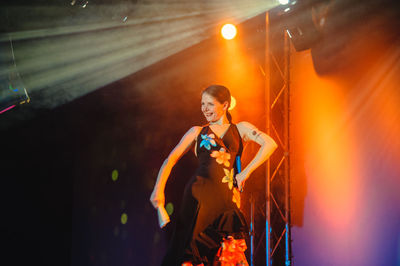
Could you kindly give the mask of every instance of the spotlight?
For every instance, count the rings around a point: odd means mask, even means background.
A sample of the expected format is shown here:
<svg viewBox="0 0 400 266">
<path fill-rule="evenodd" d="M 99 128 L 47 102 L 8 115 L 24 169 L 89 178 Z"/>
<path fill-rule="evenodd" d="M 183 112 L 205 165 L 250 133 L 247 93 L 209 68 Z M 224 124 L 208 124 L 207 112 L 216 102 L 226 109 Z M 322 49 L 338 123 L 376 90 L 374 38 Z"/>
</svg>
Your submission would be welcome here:
<svg viewBox="0 0 400 266">
<path fill-rule="evenodd" d="M 232 24 L 225 24 L 221 29 L 221 34 L 225 39 L 230 40 L 234 38 L 235 37 L 237 32 L 236 27 Z"/>
<path fill-rule="evenodd" d="M 278 0 L 278 2 L 282 5 L 287 5 L 289 2 L 289 0 Z"/>
<path fill-rule="evenodd" d="M 296 1 L 290 2 L 290 6 L 279 6 L 275 8 L 270 10 L 271 17 L 275 20 L 278 20 L 280 25 L 282 23 L 284 27 L 296 50 L 297 51 L 302 51 L 311 48 L 320 38 L 320 32 L 318 31 L 313 19 L 312 12 L 312 8 L 316 0 L 298 0 Z"/>
</svg>

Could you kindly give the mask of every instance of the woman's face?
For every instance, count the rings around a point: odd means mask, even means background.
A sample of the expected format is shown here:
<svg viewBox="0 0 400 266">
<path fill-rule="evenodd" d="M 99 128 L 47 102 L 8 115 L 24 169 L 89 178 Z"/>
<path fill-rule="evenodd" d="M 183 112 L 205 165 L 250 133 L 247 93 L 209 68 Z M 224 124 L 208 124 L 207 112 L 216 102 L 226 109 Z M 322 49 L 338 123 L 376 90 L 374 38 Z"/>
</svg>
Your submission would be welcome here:
<svg viewBox="0 0 400 266">
<path fill-rule="evenodd" d="M 224 115 L 226 110 L 228 106 L 228 102 L 225 102 L 223 105 L 212 96 L 206 93 L 202 93 L 201 109 L 205 117 L 208 122 L 213 122 L 217 121 Z"/>
</svg>

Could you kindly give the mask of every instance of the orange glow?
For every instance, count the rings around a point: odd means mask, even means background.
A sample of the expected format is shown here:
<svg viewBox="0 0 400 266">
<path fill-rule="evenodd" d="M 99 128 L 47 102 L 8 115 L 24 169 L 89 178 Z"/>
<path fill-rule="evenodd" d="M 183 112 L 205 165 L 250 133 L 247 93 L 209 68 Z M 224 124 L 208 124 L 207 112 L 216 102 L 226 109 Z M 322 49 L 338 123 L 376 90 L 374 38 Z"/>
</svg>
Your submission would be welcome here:
<svg viewBox="0 0 400 266">
<path fill-rule="evenodd" d="M 318 77 L 314 71 L 310 56 L 306 58 L 299 56 L 299 66 L 292 67 L 299 71 L 293 74 L 293 86 L 295 90 L 296 100 L 292 102 L 296 111 L 293 115 L 295 120 L 292 134 L 299 137 L 297 145 L 303 150 L 304 156 L 305 183 L 308 191 L 306 197 L 310 199 L 316 212 L 331 229 L 341 229 L 335 234 L 343 233 L 343 238 L 352 228 L 352 224 L 355 219 L 355 211 L 359 206 L 359 177 L 360 171 L 356 146 L 357 140 L 352 128 L 345 123 L 347 117 L 344 98 L 340 87 L 332 80 Z"/>
<path fill-rule="evenodd" d="M 333 265 L 356 265 L 376 265 L 381 259 L 379 254 L 388 250 L 387 242 L 388 232 L 397 226 L 390 227 L 390 220 L 384 216 L 396 212 L 396 200 L 400 201 L 398 192 L 400 167 L 398 163 L 400 156 L 400 110 L 398 106 L 400 95 L 398 88 L 400 66 L 399 62 L 400 50 L 392 51 L 385 49 L 371 49 L 365 59 L 354 60 L 357 64 L 351 69 L 341 69 L 334 75 L 320 77 L 315 73 L 309 51 L 293 54 L 292 61 L 291 83 L 292 123 L 291 131 L 292 141 L 292 159 L 291 185 L 294 223 L 299 226 L 295 229 L 298 238 L 304 236 L 310 254 L 320 254 L 326 252 L 329 256 L 322 258 Z M 303 252 L 300 244 L 294 244 L 299 253 Z M 357 49 L 353 48 L 350 54 L 357 54 Z M 385 51 L 381 57 L 373 55 Z M 363 256 L 352 256 L 360 253 Z M 317 256 L 313 259 L 322 259 Z M 322 261 L 321 265 L 328 264 Z"/>
<path fill-rule="evenodd" d="M 259 115 L 265 113 L 264 107 L 264 93 L 263 76 L 260 70 L 260 66 L 256 64 L 252 54 L 250 54 L 237 38 L 228 42 L 221 40 L 219 44 L 220 48 L 217 52 L 219 60 L 216 66 L 217 71 L 216 83 L 223 84 L 229 88 L 237 103 L 232 108 L 231 112 L 234 122 L 243 121 L 243 120 L 248 121 L 260 127 L 262 127 L 265 123 L 265 118 Z"/>
<path fill-rule="evenodd" d="M 221 34 L 225 39 L 229 40 L 233 39 L 236 35 L 237 34 L 237 30 L 235 26 L 232 24 L 225 24 L 221 29 Z"/>
</svg>

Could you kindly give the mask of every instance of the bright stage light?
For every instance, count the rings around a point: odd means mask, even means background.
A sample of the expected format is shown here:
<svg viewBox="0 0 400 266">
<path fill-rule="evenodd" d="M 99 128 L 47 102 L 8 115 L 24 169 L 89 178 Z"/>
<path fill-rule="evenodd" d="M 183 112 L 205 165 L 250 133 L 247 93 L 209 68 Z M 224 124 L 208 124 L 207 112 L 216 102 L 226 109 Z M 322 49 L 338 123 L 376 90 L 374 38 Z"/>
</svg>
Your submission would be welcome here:
<svg viewBox="0 0 400 266">
<path fill-rule="evenodd" d="M 233 39 L 236 35 L 237 31 L 235 26 L 232 24 L 226 24 L 222 27 L 221 31 L 222 37 L 228 40 L 229 40 Z"/>
<path fill-rule="evenodd" d="M 287 5 L 289 2 L 289 0 L 278 0 L 278 2 L 282 5 Z"/>
<path fill-rule="evenodd" d="M 151 0 L 144 10 L 132 1 L 115 1 L 119 3 L 114 6 L 92 4 L 92 0 L 66 0 L 66 5 L 78 12 L 74 18 L 65 19 L 63 14 L 54 18 L 54 22 L 60 26 L 54 27 L 48 19 L 43 19 L 43 15 L 39 8 L 31 14 L 33 26 L 18 20 L 15 28 L 20 30 L 13 32 L 9 32 L 5 35 L 0 34 L 0 49 L 3 53 L 2 44 L 6 45 L 10 38 L 18 43 L 15 55 L 18 59 L 18 67 L 29 94 L 33 93 L 41 98 L 30 102 L 30 108 L 53 108 L 71 101 L 139 71 L 172 55 L 180 52 L 210 37 L 226 23 L 242 21 L 266 11 L 279 3 L 275 1 L 238 1 L 214 1 L 214 5 L 209 5 L 205 8 L 201 5 L 191 5 L 188 9 L 167 5 L 158 6 L 156 0 Z M 9 6 L 7 10 L 8 17 L 18 17 L 21 11 L 19 7 Z M 140 10 L 140 19 L 133 19 L 131 13 Z M 83 14 L 88 7 L 92 14 Z M 0 92 L 4 88 L 0 79 Z M 5 86 L 9 93 L 16 93 Z M 198 15 L 207 19 L 198 20 Z M 12 105 L 5 105 L 0 111 Z M 0 128 L 5 127 L 4 123 L 0 123 Z M 205 27 L 214 30 L 204 31 Z M 81 7 L 88 1 L 86 8 Z M 233 41 L 226 41 L 230 46 Z M 0 96 L 0 103 L 5 99 Z M 216 16 L 207 16 L 212 13 Z"/>
<path fill-rule="evenodd" d="M 236 100 L 232 95 L 231 98 L 231 102 L 230 106 L 228 110 L 230 111 L 234 109 L 236 105 Z"/>
</svg>

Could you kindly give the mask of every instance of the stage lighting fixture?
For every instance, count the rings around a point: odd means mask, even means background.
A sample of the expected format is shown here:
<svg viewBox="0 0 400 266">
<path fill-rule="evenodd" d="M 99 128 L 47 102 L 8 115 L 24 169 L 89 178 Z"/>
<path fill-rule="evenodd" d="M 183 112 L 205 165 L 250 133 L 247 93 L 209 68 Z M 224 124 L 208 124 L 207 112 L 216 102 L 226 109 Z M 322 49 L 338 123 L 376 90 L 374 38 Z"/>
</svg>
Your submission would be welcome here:
<svg viewBox="0 0 400 266">
<path fill-rule="evenodd" d="M 16 66 L 12 44 L 11 39 L 10 42 L 11 43 L 5 42 L 0 43 L 0 109 L 0 114 L 12 109 L 18 105 L 31 102 L 27 91 L 23 83 Z"/>
<path fill-rule="evenodd" d="M 295 1 L 289 2 L 289 5 L 279 6 L 271 10 L 270 12 L 272 20 L 276 20 L 280 21 L 278 24 L 282 23 L 284 27 L 296 50 L 297 51 L 302 51 L 310 48 L 318 41 L 320 37 L 320 33 L 317 28 L 314 21 L 312 14 L 312 9 L 313 5 L 318 1 L 315 0 L 299 0 Z"/>
<path fill-rule="evenodd" d="M 7 75 L 1 75 L 0 80 L 0 114 L 12 109 L 18 105 L 31 102 L 26 89 L 25 88 L 19 75 L 18 72 L 12 72 Z"/>
<path fill-rule="evenodd" d="M 221 34 L 225 39 L 230 40 L 234 38 L 236 36 L 237 32 L 236 27 L 232 24 L 225 24 L 221 29 Z"/>
</svg>

